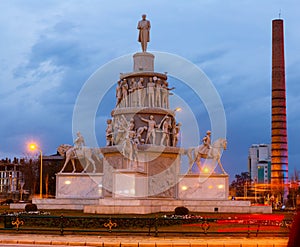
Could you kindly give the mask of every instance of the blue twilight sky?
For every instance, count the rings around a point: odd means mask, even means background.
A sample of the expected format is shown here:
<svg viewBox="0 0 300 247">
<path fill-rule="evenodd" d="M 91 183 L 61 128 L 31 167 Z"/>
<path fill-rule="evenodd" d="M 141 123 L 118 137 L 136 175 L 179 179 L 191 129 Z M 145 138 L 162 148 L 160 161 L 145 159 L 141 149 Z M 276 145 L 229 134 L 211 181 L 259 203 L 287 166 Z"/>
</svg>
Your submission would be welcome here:
<svg viewBox="0 0 300 247">
<path fill-rule="evenodd" d="M 77 97 L 86 80 L 100 67 L 114 59 L 140 50 L 140 45 L 137 41 L 137 23 L 141 18 L 141 14 L 146 13 L 151 23 L 151 41 L 148 47 L 149 51 L 160 51 L 178 55 L 197 65 L 209 78 L 216 88 L 222 100 L 226 114 L 228 150 L 222 154 L 223 165 L 233 179 L 236 174 L 247 170 L 248 147 L 256 143 L 270 143 L 271 104 L 271 25 L 272 19 L 278 18 L 280 10 L 285 24 L 285 41 L 289 153 L 289 170 L 299 169 L 300 118 L 299 114 L 300 98 L 300 20 L 299 16 L 300 4 L 299 0 L 191 0 L 187 1 L 175 0 L 171 1 L 157 0 L 148 1 L 138 0 L 123 1 L 77 0 L 0 0 L 0 28 L 1 32 L 0 47 L 0 94 L 1 98 L 0 111 L 0 158 L 28 155 L 25 145 L 29 140 L 37 140 L 45 154 L 53 154 L 61 143 L 73 143 L 72 130 L 72 114 Z M 114 88 L 101 105 L 103 110 L 98 111 L 97 116 L 99 145 L 104 145 L 105 120 L 114 106 Z M 174 91 L 193 104 L 186 87 L 181 87 L 179 82 L 170 78 L 169 83 L 182 90 Z M 200 125 L 200 137 L 205 130 L 210 128 L 207 115 L 199 113 L 197 121 Z M 206 110 L 198 102 L 200 111 Z"/>
</svg>

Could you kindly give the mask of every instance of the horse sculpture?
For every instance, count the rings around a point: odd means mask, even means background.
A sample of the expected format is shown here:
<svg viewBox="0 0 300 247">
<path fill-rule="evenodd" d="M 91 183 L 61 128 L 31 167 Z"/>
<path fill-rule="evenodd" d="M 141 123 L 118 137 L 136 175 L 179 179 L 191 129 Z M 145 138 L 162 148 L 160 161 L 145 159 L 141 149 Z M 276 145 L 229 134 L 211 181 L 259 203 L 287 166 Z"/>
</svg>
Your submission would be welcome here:
<svg viewBox="0 0 300 247">
<path fill-rule="evenodd" d="M 202 171 L 201 162 L 201 158 L 206 159 L 212 159 L 215 163 L 217 160 L 217 162 L 223 173 L 223 174 L 227 174 L 224 169 L 222 165 L 220 160 L 221 156 L 221 149 L 226 150 L 227 146 L 227 140 L 223 138 L 218 138 L 211 146 L 207 154 L 203 154 L 198 150 L 201 150 L 202 145 L 195 147 L 190 148 L 187 150 L 187 154 L 189 161 L 190 168 L 196 161 L 196 163 L 200 172 Z"/>
<path fill-rule="evenodd" d="M 58 152 L 62 155 L 63 154 L 65 154 L 66 159 L 64 164 L 60 172 L 60 173 L 63 172 L 69 162 L 70 161 L 71 161 L 73 168 L 72 174 L 76 171 L 75 163 L 75 159 L 79 159 L 84 161 L 86 165 L 82 172 L 82 173 L 86 172 L 90 164 L 92 164 L 93 168 L 93 173 L 97 172 L 96 171 L 96 165 L 94 159 L 91 157 L 95 157 L 101 161 L 97 154 L 93 155 L 95 153 L 93 149 L 94 148 L 83 147 L 79 148 L 70 146 L 71 145 L 65 145 L 58 148 Z"/>
</svg>

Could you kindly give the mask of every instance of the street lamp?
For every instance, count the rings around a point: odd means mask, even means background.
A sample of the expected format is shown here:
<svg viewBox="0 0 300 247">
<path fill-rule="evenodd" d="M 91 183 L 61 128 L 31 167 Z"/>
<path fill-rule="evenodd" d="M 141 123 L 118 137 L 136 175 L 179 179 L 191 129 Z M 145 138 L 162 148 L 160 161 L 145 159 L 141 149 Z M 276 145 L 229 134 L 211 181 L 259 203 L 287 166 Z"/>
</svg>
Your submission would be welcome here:
<svg viewBox="0 0 300 247">
<path fill-rule="evenodd" d="M 38 150 L 40 153 L 40 198 L 42 198 L 42 173 L 43 175 L 42 168 L 42 151 L 36 144 L 32 143 L 30 144 L 29 145 L 29 149 L 32 151 Z"/>
<path fill-rule="evenodd" d="M 175 112 L 173 113 L 179 112 L 183 109 L 180 107 L 178 107 L 173 110 Z"/>
</svg>

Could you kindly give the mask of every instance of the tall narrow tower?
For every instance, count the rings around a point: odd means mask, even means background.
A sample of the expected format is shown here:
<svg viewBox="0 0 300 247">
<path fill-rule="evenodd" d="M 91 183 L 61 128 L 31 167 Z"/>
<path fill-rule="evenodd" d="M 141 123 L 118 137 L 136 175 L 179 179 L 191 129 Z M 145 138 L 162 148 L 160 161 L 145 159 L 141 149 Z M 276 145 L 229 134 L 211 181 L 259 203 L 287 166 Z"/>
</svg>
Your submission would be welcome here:
<svg viewBox="0 0 300 247">
<path fill-rule="evenodd" d="M 285 73 L 284 43 L 284 36 L 283 19 L 276 19 L 272 21 L 272 137 L 271 178 L 272 191 L 274 195 L 281 196 L 281 200 L 286 197 L 286 185 L 288 181 L 288 146 L 287 141 L 286 106 L 286 96 Z"/>
</svg>

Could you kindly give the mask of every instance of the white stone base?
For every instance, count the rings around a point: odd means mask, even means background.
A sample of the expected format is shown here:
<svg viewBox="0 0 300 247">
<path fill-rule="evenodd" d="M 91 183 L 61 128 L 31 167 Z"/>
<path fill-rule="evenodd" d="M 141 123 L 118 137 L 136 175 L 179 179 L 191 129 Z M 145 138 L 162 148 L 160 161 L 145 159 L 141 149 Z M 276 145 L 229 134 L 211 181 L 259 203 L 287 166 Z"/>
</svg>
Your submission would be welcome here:
<svg viewBox="0 0 300 247">
<path fill-rule="evenodd" d="M 146 52 L 138 52 L 133 55 L 134 63 L 134 69 L 133 67 L 134 72 L 145 71 L 154 71 L 154 55 L 150 53 Z"/>
<path fill-rule="evenodd" d="M 148 195 L 148 189 L 147 191 L 148 185 L 148 181 L 145 173 L 133 171 L 131 170 L 119 170 L 121 169 L 117 170 L 113 173 L 113 187 L 114 185 L 113 192 L 114 190 L 113 196 L 114 198 L 131 197 L 136 198 L 140 197 L 144 197 Z"/>
<path fill-rule="evenodd" d="M 142 200 L 136 199 L 88 199 L 42 199 L 34 198 L 32 202 L 37 205 L 39 210 L 49 210 L 53 209 L 60 210 L 82 210 L 86 213 L 101 214 L 146 214 L 163 212 L 168 213 L 173 213 L 176 207 L 183 206 L 188 208 L 190 212 L 197 213 L 205 212 L 226 213 L 272 213 L 272 209 L 271 206 L 251 206 L 249 201 L 214 200 L 201 201 L 197 200 L 183 200 L 161 199 L 146 199 Z M 10 209 L 20 209 L 24 210 L 26 204 L 21 203 L 10 204 Z"/>
<path fill-rule="evenodd" d="M 272 213 L 272 206 L 251 206 L 249 201 L 234 201 L 228 200 L 228 176 L 220 174 L 211 175 L 208 179 L 202 175 L 188 174 L 179 180 L 177 194 L 177 198 L 139 198 L 140 195 L 147 194 L 147 187 L 144 173 L 125 170 L 119 170 L 113 177 L 114 191 L 129 191 L 133 188 L 132 197 L 127 194 L 118 193 L 112 197 L 102 197 L 102 190 L 103 174 L 82 174 L 62 173 L 57 175 L 57 195 L 56 199 L 42 199 L 34 198 L 33 203 L 37 204 L 39 210 L 64 209 L 82 210 L 86 213 L 103 214 L 146 214 L 162 212 L 169 213 L 173 213 L 176 207 L 183 206 L 188 208 L 190 212 L 198 213 L 205 212 L 238 213 Z M 11 209 L 23 209 L 26 204 L 11 204 Z M 119 177 L 121 173 L 122 176 L 126 175 L 126 179 Z M 142 178 L 141 183 L 138 178 Z"/>
<path fill-rule="evenodd" d="M 56 198 L 59 199 L 97 199 L 101 198 L 103 193 L 102 187 L 103 173 L 58 173 L 56 176 Z"/>
<path fill-rule="evenodd" d="M 96 205 L 98 202 L 98 200 L 94 199 L 33 199 L 33 201 L 32 202 L 36 204 L 39 210 L 44 209 L 42 210 L 59 209 L 80 210 L 83 210 L 85 205 Z"/>
<path fill-rule="evenodd" d="M 36 198 L 32 198 L 32 203 L 37 205 L 39 211 L 40 210 L 83 210 L 85 205 L 97 205 L 99 204 L 97 199 L 52 199 L 42 198 L 44 199 Z M 10 204 L 10 209 L 13 209 L 24 210 L 25 208 L 26 203 L 12 203 L 14 204 Z"/>
<path fill-rule="evenodd" d="M 272 209 L 271 206 L 251 206 L 249 201 L 214 200 L 201 201 L 197 200 L 183 200 L 161 199 L 147 199 L 143 200 L 127 199 L 99 199 L 99 205 L 90 205 L 84 206 L 84 213 L 105 214 L 146 214 L 162 212 L 169 213 L 173 213 L 176 207 L 183 206 L 188 208 L 190 212 L 210 212 L 233 213 L 272 213 Z"/>
<path fill-rule="evenodd" d="M 228 174 L 211 174 L 208 178 L 208 175 L 202 174 L 187 174 L 179 177 L 178 190 L 178 198 L 185 200 L 227 200 L 229 195 Z"/>
</svg>

